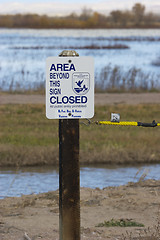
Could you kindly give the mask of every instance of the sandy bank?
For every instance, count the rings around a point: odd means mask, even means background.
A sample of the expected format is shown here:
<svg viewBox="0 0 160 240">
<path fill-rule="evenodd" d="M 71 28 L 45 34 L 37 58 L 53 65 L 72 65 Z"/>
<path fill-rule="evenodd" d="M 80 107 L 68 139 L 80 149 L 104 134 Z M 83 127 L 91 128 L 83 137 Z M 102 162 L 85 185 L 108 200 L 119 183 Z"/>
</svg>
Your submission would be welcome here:
<svg viewBox="0 0 160 240">
<path fill-rule="evenodd" d="M 81 188 L 81 240 L 97 240 L 99 239 L 104 240 L 108 239 L 113 240 L 118 239 L 116 240 L 132 239 L 136 240 L 141 239 L 145 240 L 152 239 L 150 235 L 155 234 L 156 229 L 155 224 L 158 228 L 158 222 L 160 218 L 159 212 L 160 196 L 160 181 L 148 180 L 144 182 L 132 183 L 125 186 L 115 187 L 109 187 L 102 190 L 96 189 Z M 59 228 L 58 224 L 59 222 L 58 191 L 46 193 L 37 195 L 22 196 L 21 198 L 7 198 L 0 201 L 0 239 L 5 240 L 12 240 L 23 239 L 25 232 L 27 233 L 32 240 L 42 239 L 47 240 L 59 240 Z M 100 223 L 111 220 L 112 218 L 117 219 L 133 221 L 144 224 L 144 227 L 95 227 Z M 132 238 L 127 237 L 127 236 L 126 231 L 131 234 Z M 126 238 L 122 237 L 123 233 L 126 237 Z M 160 236 L 154 239 L 158 240 Z"/>
</svg>

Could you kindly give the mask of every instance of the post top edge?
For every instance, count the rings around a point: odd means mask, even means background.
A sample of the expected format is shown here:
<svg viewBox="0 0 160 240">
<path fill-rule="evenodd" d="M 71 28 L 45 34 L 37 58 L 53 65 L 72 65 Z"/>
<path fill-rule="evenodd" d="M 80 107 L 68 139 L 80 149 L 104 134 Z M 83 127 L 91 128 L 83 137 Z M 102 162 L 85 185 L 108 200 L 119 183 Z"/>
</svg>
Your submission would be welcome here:
<svg viewBox="0 0 160 240">
<path fill-rule="evenodd" d="M 79 54 L 74 50 L 64 50 L 58 55 L 61 57 L 70 57 L 68 56 L 72 57 L 79 56 Z"/>
</svg>

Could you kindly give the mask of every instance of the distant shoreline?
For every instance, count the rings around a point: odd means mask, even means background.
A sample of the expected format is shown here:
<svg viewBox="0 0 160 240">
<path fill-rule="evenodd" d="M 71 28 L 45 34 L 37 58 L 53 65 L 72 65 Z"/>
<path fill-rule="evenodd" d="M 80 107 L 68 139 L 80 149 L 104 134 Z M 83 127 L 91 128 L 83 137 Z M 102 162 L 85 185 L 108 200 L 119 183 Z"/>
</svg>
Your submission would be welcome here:
<svg viewBox="0 0 160 240">
<path fill-rule="evenodd" d="M 130 10 L 113 10 L 106 15 L 94 10 L 86 8 L 87 7 L 82 8 L 80 13 L 73 12 L 67 15 L 60 16 L 54 15 L 55 16 L 41 15 L 32 13 L 20 14 L 21 13 L 15 14 L 0 14 L 0 27 L 17 28 L 27 28 L 48 29 L 60 29 L 64 28 L 66 29 L 70 28 L 83 29 L 100 29 L 98 28 L 111 29 L 115 28 L 119 29 L 124 28 L 128 29 L 133 28 L 156 28 L 160 27 L 160 19 L 159 15 L 152 12 L 146 12 L 146 6 L 140 3 L 135 3 Z"/>
<path fill-rule="evenodd" d="M 67 30 L 123 30 L 121 29 L 129 30 L 134 29 L 132 30 L 141 29 L 147 30 L 156 29 L 160 29 L 160 26 L 156 26 L 148 27 L 143 26 L 127 27 L 98 27 L 97 28 L 91 27 L 84 27 L 86 28 L 80 27 L 81 28 L 75 27 L 57 27 L 51 28 L 53 27 L 47 28 L 47 27 L 45 28 L 31 27 L 32 26 L 28 27 L 29 26 L 23 27 L 16 27 L 18 26 L 12 27 L 0 26 L 0 29 L 25 29 L 42 30 L 64 30 L 62 29 Z"/>
</svg>

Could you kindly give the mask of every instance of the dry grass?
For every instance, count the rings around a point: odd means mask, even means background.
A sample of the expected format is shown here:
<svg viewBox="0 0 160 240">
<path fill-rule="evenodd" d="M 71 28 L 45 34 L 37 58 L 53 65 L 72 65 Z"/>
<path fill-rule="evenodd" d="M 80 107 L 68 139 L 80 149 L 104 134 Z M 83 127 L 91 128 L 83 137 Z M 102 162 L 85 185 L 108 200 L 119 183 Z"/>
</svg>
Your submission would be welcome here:
<svg viewBox="0 0 160 240">
<path fill-rule="evenodd" d="M 58 164 L 58 120 L 48 120 L 45 116 L 45 106 L 41 104 L 28 104 L 24 105 L 0 105 L 0 111 L 1 115 L 0 122 L 0 166 L 9 165 L 21 165 L 19 166 L 29 165 Z M 86 126 L 80 123 L 80 159 L 81 163 L 106 163 L 110 164 L 137 163 L 152 163 L 159 162 L 160 156 L 159 142 L 160 128 L 124 127 L 105 126 L 93 124 Z M 157 122 L 160 118 L 159 104 L 130 106 L 120 104 L 113 106 L 106 106 L 96 107 L 94 121 L 101 120 L 110 120 L 110 112 L 117 112 L 121 114 L 121 120 L 134 121 L 151 122 L 154 118 Z"/>
</svg>

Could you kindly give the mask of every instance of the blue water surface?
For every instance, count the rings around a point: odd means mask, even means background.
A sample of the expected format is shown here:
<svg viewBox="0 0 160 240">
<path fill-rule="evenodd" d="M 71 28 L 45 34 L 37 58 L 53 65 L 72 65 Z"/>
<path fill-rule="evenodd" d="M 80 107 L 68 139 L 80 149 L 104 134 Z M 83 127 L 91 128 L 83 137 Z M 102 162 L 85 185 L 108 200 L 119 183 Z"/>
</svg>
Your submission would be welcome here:
<svg viewBox="0 0 160 240">
<path fill-rule="evenodd" d="M 59 173 L 57 168 L 52 167 L 48 168 L 40 167 L 34 167 L 32 168 L 25 168 L 17 170 L 13 169 L 6 169 L 0 170 L 0 198 L 19 196 L 26 194 L 41 193 L 56 190 L 59 188 Z M 116 166 L 111 168 L 107 166 L 81 167 L 80 172 L 80 187 L 98 188 L 102 189 L 109 186 L 118 186 L 126 184 L 129 182 L 135 182 L 146 179 L 151 179 L 160 180 L 160 164 L 154 164 L 156 165 L 134 166 L 135 167 L 128 166 L 120 167 Z"/>
</svg>

